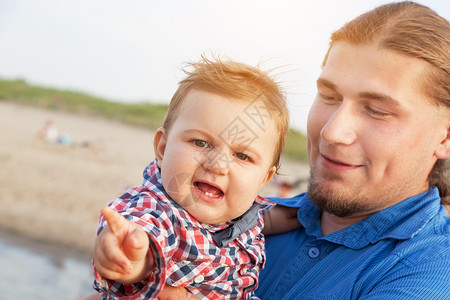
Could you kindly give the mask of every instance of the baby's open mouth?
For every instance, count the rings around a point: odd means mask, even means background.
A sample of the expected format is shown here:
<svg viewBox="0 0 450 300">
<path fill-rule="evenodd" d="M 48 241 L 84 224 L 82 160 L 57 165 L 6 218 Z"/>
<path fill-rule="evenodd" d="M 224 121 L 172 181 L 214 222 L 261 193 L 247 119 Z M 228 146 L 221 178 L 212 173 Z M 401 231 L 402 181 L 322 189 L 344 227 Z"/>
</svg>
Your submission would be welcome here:
<svg viewBox="0 0 450 300">
<path fill-rule="evenodd" d="M 209 197 L 220 197 L 224 195 L 223 191 L 216 187 L 212 185 L 205 182 L 194 182 L 195 186 L 204 194 Z"/>
</svg>

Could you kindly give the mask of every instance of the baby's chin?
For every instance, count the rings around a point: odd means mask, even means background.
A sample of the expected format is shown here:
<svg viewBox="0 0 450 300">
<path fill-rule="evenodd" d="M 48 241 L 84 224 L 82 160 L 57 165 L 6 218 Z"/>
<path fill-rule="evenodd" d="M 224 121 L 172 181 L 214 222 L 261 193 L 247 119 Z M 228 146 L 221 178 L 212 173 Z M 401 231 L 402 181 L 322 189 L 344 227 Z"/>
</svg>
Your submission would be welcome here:
<svg viewBox="0 0 450 300">
<path fill-rule="evenodd" d="M 219 208 L 215 211 L 209 207 L 205 207 L 201 208 L 197 207 L 197 209 L 185 209 L 188 213 L 201 223 L 211 225 L 222 225 L 227 224 L 236 219 L 242 216 L 250 207 L 246 208 L 241 212 L 237 212 L 233 214 L 227 213 L 229 214 L 222 214 L 226 208 Z"/>
<path fill-rule="evenodd" d="M 198 209 L 188 209 L 190 208 L 184 210 L 188 211 L 187 212 L 199 222 L 204 224 L 213 225 L 220 225 L 225 224 L 229 221 L 228 217 L 220 215 L 217 215 L 211 212 L 211 209 L 207 209 L 208 212 L 203 211 Z"/>
</svg>

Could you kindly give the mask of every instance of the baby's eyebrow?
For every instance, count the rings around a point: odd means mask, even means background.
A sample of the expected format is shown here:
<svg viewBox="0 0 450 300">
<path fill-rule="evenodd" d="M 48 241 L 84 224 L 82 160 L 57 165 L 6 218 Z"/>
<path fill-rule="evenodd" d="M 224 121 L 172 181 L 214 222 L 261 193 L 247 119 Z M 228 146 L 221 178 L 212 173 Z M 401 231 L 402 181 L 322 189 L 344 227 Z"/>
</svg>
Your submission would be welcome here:
<svg viewBox="0 0 450 300">
<path fill-rule="evenodd" d="M 184 129 L 183 131 L 182 129 L 182 134 L 199 134 L 206 137 L 210 137 L 210 133 L 209 135 L 206 131 L 199 129 Z"/>
</svg>

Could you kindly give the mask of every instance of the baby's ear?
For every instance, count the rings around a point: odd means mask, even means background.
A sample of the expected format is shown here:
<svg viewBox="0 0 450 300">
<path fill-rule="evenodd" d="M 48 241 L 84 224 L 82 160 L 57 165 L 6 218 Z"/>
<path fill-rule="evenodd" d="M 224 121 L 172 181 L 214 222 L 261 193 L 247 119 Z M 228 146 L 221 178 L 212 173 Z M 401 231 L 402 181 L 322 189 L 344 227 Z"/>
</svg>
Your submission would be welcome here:
<svg viewBox="0 0 450 300">
<path fill-rule="evenodd" d="M 160 126 L 155 133 L 153 145 L 154 145 L 154 150 L 158 165 L 161 169 L 161 164 L 163 159 L 167 142 L 166 130 Z"/>
<path fill-rule="evenodd" d="M 277 169 L 276 166 L 272 166 L 269 170 L 262 184 L 261 188 L 265 186 L 272 178 L 276 173 Z"/>
</svg>

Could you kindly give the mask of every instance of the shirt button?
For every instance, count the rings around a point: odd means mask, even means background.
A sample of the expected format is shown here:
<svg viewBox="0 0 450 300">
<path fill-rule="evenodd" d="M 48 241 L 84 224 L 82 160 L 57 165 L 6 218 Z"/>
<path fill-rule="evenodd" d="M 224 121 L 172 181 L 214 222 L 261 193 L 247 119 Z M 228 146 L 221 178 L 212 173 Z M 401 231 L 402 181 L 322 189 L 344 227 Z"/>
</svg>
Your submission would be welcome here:
<svg viewBox="0 0 450 300">
<path fill-rule="evenodd" d="M 313 258 L 317 258 L 320 254 L 320 252 L 318 248 L 314 247 L 313 247 L 308 250 L 308 255 L 309 257 L 315 259 Z"/>
<path fill-rule="evenodd" d="M 203 282 L 204 280 L 204 276 L 202 275 L 200 275 L 194 278 L 194 282 L 198 284 Z"/>
</svg>

